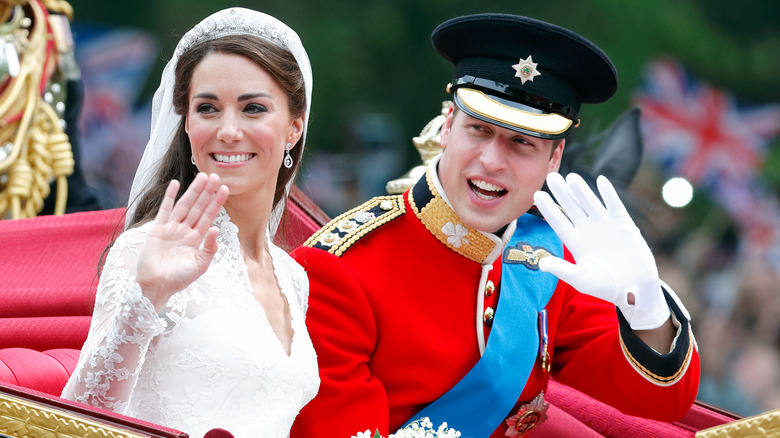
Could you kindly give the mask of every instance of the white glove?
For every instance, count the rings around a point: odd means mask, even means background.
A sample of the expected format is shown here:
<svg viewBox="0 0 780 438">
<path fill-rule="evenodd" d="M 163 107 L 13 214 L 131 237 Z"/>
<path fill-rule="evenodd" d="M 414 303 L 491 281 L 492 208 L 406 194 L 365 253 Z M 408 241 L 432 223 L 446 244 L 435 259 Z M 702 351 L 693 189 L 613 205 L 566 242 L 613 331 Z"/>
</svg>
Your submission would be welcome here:
<svg viewBox="0 0 780 438">
<path fill-rule="evenodd" d="M 534 195 L 535 203 L 550 225 L 574 257 L 576 265 L 557 257 L 544 257 L 538 267 L 543 271 L 553 274 L 579 291 L 615 304 L 635 331 L 658 328 L 670 317 L 670 311 L 663 294 L 654 258 L 647 244 L 626 210 L 609 180 L 603 176 L 598 177 L 597 184 L 601 197 L 605 200 L 603 205 L 580 175 L 570 173 L 565 180 L 559 173 L 550 173 L 547 177 L 547 185 L 561 206 L 556 205 L 548 193 L 538 190 Z M 634 294 L 634 305 L 628 303 L 628 294 Z"/>
</svg>

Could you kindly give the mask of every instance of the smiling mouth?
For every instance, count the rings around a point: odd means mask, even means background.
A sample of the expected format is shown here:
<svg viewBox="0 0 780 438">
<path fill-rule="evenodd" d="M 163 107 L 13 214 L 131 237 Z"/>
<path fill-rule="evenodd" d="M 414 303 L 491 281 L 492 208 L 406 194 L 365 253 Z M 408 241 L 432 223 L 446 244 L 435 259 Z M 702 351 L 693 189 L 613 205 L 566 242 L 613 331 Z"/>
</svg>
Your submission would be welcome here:
<svg viewBox="0 0 780 438">
<path fill-rule="evenodd" d="M 488 201 L 496 199 L 505 195 L 507 191 L 498 186 L 494 185 L 482 180 L 469 180 L 468 182 L 471 189 L 479 198 Z"/>
<path fill-rule="evenodd" d="M 214 153 L 210 155 L 215 161 L 225 163 L 234 163 L 243 162 L 247 161 L 257 155 L 252 153 L 244 154 L 229 155 L 223 154 L 216 154 Z"/>
</svg>

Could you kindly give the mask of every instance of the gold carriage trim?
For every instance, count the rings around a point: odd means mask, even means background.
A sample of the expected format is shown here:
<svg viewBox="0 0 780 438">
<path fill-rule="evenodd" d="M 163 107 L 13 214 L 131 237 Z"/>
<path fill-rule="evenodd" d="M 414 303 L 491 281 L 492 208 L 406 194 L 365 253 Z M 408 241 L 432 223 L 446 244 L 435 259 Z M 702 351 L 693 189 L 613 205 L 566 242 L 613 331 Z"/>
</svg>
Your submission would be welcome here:
<svg viewBox="0 0 780 438">
<path fill-rule="evenodd" d="M 481 264 L 491 253 L 495 247 L 496 243 L 478 231 L 463 224 L 456 214 L 436 190 L 429 169 L 426 173 L 427 187 L 433 198 L 420 208 L 413 196 L 414 190 L 409 190 L 409 200 L 412 210 L 425 226 L 438 240 L 457 253 L 474 261 Z"/>
<path fill-rule="evenodd" d="M 0 394 L 0 432 L 9 436 L 14 436 L 36 438 L 50 437 L 67 438 L 149 438 L 149 434 L 135 432 L 92 421 L 76 414 L 46 406 L 46 405 L 5 394 Z"/>
<path fill-rule="evenodd" d="M 702 430 L 696 432 L 695 438 L 724 438 L 747 437 L 772 437 L 780 435 L 780 409 L 776 409 L 757 415 Z"/>
<path fill-rule="evenodd" d="M 660 386 L 669 386 L 674 384 L 683 376 L 689 365 L 692 355 L 694 342 L 693 341 L 693 334 L 689 326 L 688 335 L 692 341 L 689 343 L 683 363 L 675 373 L 669 376 L 662 376 L 652 372 L 640 363 L 630 352 L 624 342 L 622 335 L 620 337 L 620 343 L 624 354 L 633 368 L 634 368 L 648 380 Z"/>
<path fill-rule="evenodd" d="M 304 242 L 304 246 L 319 248 L 340 257 L 351 245 L 370 232 L 405 213 L 405 205 L 402 195 L 376 197 L 359 206 L 340 215 L 332 220 Z"/>
</svg>

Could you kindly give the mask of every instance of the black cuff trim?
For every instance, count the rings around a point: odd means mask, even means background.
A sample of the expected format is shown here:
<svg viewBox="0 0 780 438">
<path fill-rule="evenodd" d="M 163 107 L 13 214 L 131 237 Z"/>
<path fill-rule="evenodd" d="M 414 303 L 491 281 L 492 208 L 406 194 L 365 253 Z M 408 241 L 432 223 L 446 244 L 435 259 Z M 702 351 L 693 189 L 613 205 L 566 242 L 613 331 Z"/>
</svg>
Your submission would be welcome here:
<svg viewBox="0 0 780 438">
<path fill-rule="evenodd" d="M 634 332 L 620 310 L 616 309 L 619 322 L 621 345 L 625 355 L 634 368 L 649 380 L 659 385 L 671 385 L 680 379 L 687 369 L 691 359 L 693 348 L 689 322 L 675 301 L 667 291 L 662 288 L 665 299 L 674 317 L 680 324 L 674 350 L 667 354 L 660 354 L 644 343 Z"/>
</svg>

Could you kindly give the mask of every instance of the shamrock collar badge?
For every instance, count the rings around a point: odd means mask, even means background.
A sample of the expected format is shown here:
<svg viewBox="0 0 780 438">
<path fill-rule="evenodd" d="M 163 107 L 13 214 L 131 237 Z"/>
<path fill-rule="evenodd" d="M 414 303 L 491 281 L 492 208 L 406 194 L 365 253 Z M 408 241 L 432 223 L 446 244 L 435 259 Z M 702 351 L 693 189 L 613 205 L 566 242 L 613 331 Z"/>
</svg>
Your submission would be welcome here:
<svg viewBox="0 0 780 438">
<path fill-rule="evenodd" d="M 525 59 L 520 58 L 519 62 L 512 66 L 516 71 L 515 76 L 520 78 L 523 85 L 527 81 L 533 82 L 534 77 L 542 75 L 537 69 L 538 63 L 534 63 L 531 54 Z"/>
</svg>

